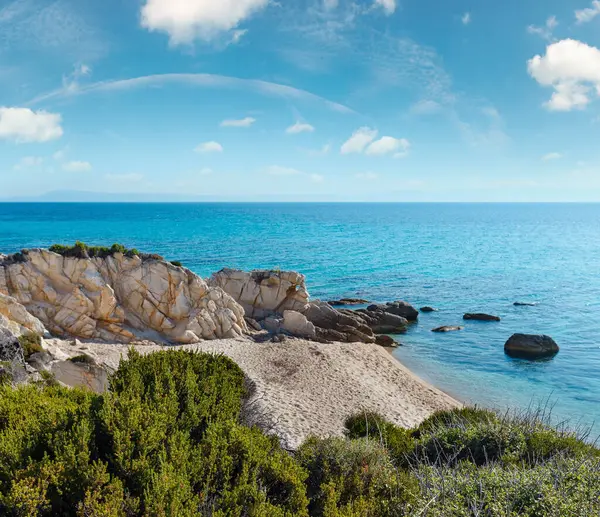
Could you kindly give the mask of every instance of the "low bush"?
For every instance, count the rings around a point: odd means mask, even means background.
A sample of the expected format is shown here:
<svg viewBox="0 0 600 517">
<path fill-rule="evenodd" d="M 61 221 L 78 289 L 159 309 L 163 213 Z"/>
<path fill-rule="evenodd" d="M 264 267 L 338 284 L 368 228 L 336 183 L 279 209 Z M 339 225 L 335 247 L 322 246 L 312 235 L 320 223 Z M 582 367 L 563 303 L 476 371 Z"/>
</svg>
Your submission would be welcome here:
<svg viewBox="0 0 600 517">
<path fill-rule="evenodd" d="M 369 412 L 363 412 L 355 415 L 346 420 L 345 424 L 346 430 L 346 434 L 350 439 L 365 438 L 376 441 L 383 445 L 389 452 L 394 462 L 398 466 L 406 466 L 415 449 L 416 442 L 410 430 L 406 430 L 387 421 L 381 416 L 375 413 Z"/>
<path fill-rule="evenodd" d="M 35 353 L 41 352 L 43 351 L 42 344 L 42 339 L 40 335 L 36 334 L 26 334 L 19 336 L 18 340 L 23 350 L 24 356 L 26 360 L 28 358 Z"/>
<path fill-rule="evenodd" d="M 298 461 L 308 472 L 307 490 L 310 501 L 309 507 L 310 515 L 327 517 L 358 516 L 394 516 L 403 515 L 410 507 L 417 489 L 416 480 L 408 473 L 395 468 L 385 448 L 373 440 L 363 439 L 348 440 L 340 438 L 321 439 L 311 438 L 297 452 Z"/>
<path fill-rule="evenodd" d="M 86 354 L 81 354 L 70 358 L 69 361 L 75 363 L 91 365 L 95 365 L 97 363 L 96 362 L 93 357 L 90 356 Z"/>
<path fill-rule="evenodd" d="M 110 247 L 98 246 L 89 246 L 81 241 L 77 241 L 73 246 L 67 246 L 59 244 L 55 244 L 49 247 L 49 251 L 53 252 L 66 257 L 73 257 L 82 259 L 93 258 L 105 258 L 120 253 L 130 258 L 138 256 L 145 260 L 153 259 L 154 260 L 165 260 L 162 256 L 154 254 L 142 254 L 136 249 L 129 249 L 121 244 L 114 244 Z"/>
<path fill-rule="evenodd" d="M 485 424 L 497 422 L 499 418 L 498 414 L 489 410 L 480 408 L 476 407 L 470 407 L 456 408 L 451 410 L 439 411 L 435 412 L 418 426 L 415 435 L 418 436 L 423 433 L 430 432 L 439 428 L 456 427 L 463 427 L 478 424 Z"/>
</svg>

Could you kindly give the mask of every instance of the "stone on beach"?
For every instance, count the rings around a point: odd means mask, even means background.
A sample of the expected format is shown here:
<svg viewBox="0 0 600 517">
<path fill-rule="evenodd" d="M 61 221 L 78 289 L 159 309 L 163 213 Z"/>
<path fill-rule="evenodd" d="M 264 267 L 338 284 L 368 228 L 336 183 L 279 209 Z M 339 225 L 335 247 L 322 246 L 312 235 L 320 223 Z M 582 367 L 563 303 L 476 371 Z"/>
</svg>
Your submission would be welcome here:
<svg viewBox="0 0 600 517">
<path fill-rule="evenodd" d="M 545 335 L 530 335 L 517 333 L 510 337 L 506 343 L 504 349 L 506 354 L 512 357 L 518 358 L 531 359 L 545 358 L 555 356 L 559 351 L 559 347 L 555 341 L 550 337 Z"/>
<path fill-rule="evenodd" d="M 432 329 L 432 332 L 440 333 L 447 332 L 455 331 L 459 331 L 464 329 L 464 327 L 460 326 L 443 326 Z"/>
<path fill-rule="evenodd" d="M 463 317 L 464 320 L 487 321 L 494 321 L 498 322 L 502 320 L 501 319 L 500 317 L 483 313 L 466 313 Z"/>
</svg>

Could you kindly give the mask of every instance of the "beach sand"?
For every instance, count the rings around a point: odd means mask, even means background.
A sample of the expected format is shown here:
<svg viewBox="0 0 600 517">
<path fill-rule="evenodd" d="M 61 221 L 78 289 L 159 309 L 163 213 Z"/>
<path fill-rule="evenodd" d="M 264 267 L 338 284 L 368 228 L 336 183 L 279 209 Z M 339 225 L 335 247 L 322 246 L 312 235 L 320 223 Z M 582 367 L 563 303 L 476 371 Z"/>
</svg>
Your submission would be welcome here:
<svg viewBox="0 0 600 517">
<path fill-rule="evenodd" d="M 248 404 L 249 412 L 264 429 L 279 436 L 284 448 L 295 449 L 310 435 L 325 437 L 342 435 L 346 418 L 360 411 L 376 411 L 391 421 L 405 427 L 413 427 L 435 411 L 461 406 L 458 401 L 420 379 L 398 361 L 385 349 L 376 345 L 357 343 L 343 343 L 323 344 L 296 339 L 288 339 L 282 343 L 259 343 L 243 338 L 204 342 L 200 344 L 172 347 L 148 345 L 134 347 L 142 353 L 174 348 L 219 353 L 228 356 L 239 365 L 256 388 Z M 52 354 L 72 357 L 84 352 L 109 369 L 116 369 L 121 357 L 126 357 L 129 345 L 65 341 L 53 339 L 45 341 Z"/>
</svg>

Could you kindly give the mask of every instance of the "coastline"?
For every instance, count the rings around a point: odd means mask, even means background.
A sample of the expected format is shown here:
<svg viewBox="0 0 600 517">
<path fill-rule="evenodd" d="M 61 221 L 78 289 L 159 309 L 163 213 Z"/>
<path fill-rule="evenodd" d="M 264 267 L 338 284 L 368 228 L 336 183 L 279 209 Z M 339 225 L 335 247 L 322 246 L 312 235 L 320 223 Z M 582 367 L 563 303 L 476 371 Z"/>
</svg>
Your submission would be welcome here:
<svg viewBox="0 0 600 517">
<path fill-rule="evenodd" d="M 406 428 L 414 427 L 435 411 L 461 407 L 462 403 L 417 376 L 381 346 L 362 343 L 337 343 L 323 344 L 300 339 L 289 339 L 282 343 L 258 343 L 245 338 L 208 341 L 175 347 L 158 345 L 139 345 L 132 347 L 143 354 L 172 348 L 224 354 L 235 361 L 247 375 L 253 387 L 248 403 L 250 421 L 277 435 L 286 449 L 295 449 L 309 436 L 343 436 L 345 418 L 362 411 L 376 411 L 389 420 Z M 67 358 L 84 353 L 93 357 L 97 364 L 111 370 L 116 369 L 121 358 L 126 356 L 130 346 L 116 343 L 84 342 L 50 339 L 45 341 L 51 354 Z"/>
</svg>

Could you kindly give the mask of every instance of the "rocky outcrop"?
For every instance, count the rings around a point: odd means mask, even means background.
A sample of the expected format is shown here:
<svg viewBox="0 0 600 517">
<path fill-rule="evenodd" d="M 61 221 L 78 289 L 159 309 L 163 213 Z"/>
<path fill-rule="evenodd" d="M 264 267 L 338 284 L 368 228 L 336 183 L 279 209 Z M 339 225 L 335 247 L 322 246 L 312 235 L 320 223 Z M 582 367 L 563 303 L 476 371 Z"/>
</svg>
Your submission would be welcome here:
<svg viewBox="0 0 600 517">
<path fill-rule="evenodd" d="M 347 315 L 350 315 L 361 320 L 363 324 L 369 327 L 374 334 L 394 334 L 404 332 L 408 324 L 408 320 L 402 317 L 384 310 L 385 306 L 375 306 L 374 310 L 365 309 L 353 311 L 345 310 L 340 311 Z"/>
<path fill-rule="evenodd" d="M 513 334 L 506 343 L 504 349 L 506 354 L 512 357 L 528 359 L 535 359 L 551 357 L 555 355 L 559 352 L 559 347 L 555 341 L 550 337 L 545 335 L 537 335 Z"/>
<path fill-rule="evenodd" d="M 208 282 L 209 286 L 218 287 L 231 296 L 243 307 L 246 316 L 260 321 L 265 318 L 274 314 L 282 314 L 287 310 L 302 312 L 309 301 L 309 297 L 305 284 L 305 276 L 299 273 L 287 271 L 274 271 L 260 270 L 249 272 L 230 269 L 224 269 L 212 275 Z"/>
<path fill-rule="evenodd" d="M 14 298 L 5 294 L 0 293 L 0 329 L 6 329 L 17 337 L 26 334 L 37 334 L 41 336 L 46 333 L 43 323 L 28 312 L 26 308 L 22 305 Z M 0 267 L 0 271 L 4 272 L 4 268 Z"/>
<path fill-rule="evenodd" d="M 387 335 L 380 335 L 376 336 L 376 344 L 387 348 L 396 348 L 401 345 L 391 337 Z"/>
<path fill-rule="evenodd" d="M 367 308 L 368 311 L 376 311 L 380 310 L 386 312 L 402 317 L 409 321 L 416 321 L 418 318 L 419 312 L 412 306 L 406 302 L 402 301 L 396 301 L 394 302 L 390 302 L 384 305 L 372 305 Z"/>
<path fill-rule="evenodd" d="M 334 307 L 346 306 L 359 305 L 365 305 L 371 303 L 367 300 L 358 298 L 343 298 L 339 300 L 331 300 L 327 302 Z"/>
<path fill-rule="evenodd" d="M 24 328 L 40 333 L 46 329 L 56 335 L 124 342 L 128 343 L 145 339 L 177 343 L 193 343 L 205 339 L 227 338 L 241 335 L 246 329 L 243 308 L 220 288 L 208 286 L 206 282 L 190 271 L 155 258 L 146 259 L 115 253 L 105 257 L 85 258 L 67 257 L 46 250 L 37 249 L 22 252 L 17 260 L 13 257 L 5 257 L 0 264 L 0 288 L 4 293 L 0 299 L 0 314 Z"/>
<path fill-rule="evenodd" d="M 459 326 L 443 326 L 432 329 L 432 332 L 441 333 L 464 330 L 462 329 L 465 327 Z"/>
<path fill-rule="evenodd" d="M 304 314 L 308 321 L 314 324 L 316 331 L 316 336 L 323 340 L 350 342 L 354 342 L 375 343 L 375 338 L 373 331 L 365 322 L 360 313 L 352 311 L 340 311 L 335 309 L 325 302 L 314 302 L 309 304 L 304 310 Z"/>
<path fill-rule="evenodd" d="M 305 315 L 295 311 L 287 310 L 283 312 L 283 320 L 280 328 L 294 336 L 310 339 L 315 339 L 317 336 L 317 331 L 315 325 L 307 319 Z"/>
<path fill-rule="evenodd" d="M 483 313 L 466 313 L 463 317 L 464 320 L 485 321 L 493 321 L 497 322 L 502 321 L 500 317 Z"/>
<path fill-rule="evenodd" d="M 15 362 L 20 363 L 24 363 L 24 353 L 17 337 L 6 328 L 0 328 L 0 362 L 4 362 L 11 363 Z"/>
</svg>

